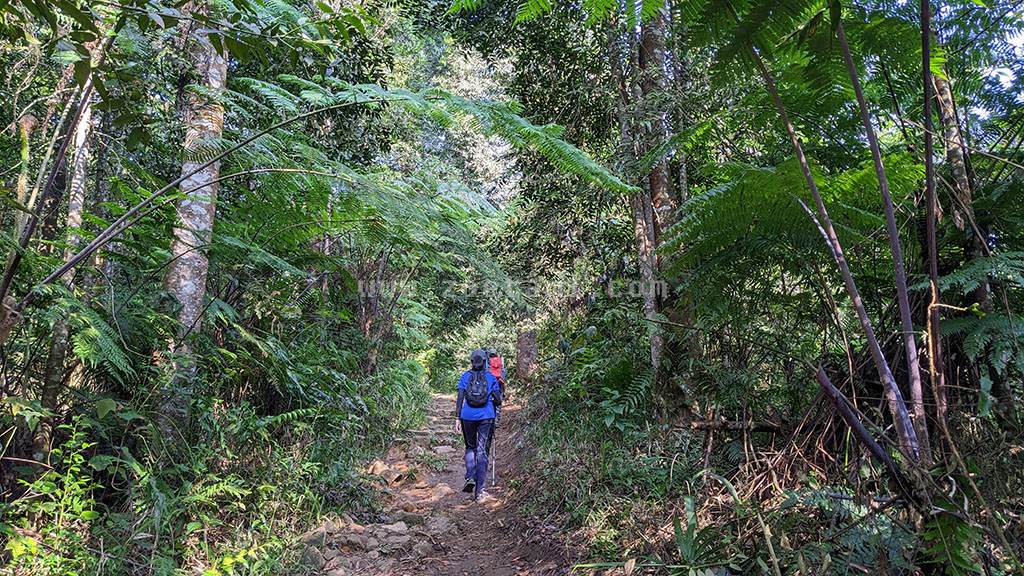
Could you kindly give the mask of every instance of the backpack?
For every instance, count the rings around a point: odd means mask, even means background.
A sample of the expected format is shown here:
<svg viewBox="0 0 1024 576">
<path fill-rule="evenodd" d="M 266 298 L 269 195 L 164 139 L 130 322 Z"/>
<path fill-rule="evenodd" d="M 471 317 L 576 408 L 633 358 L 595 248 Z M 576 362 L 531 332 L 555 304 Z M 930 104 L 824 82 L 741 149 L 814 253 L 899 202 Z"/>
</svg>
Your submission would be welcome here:
<svg viewBox="0 0 1024 576">
<path fill-rule="evenodd" d="M 473 408 L 482 408 L 486 406 L 490 396 L 489 384 L 486 377 L 486 370 L 470 371 L 470 377 L 467 383 L 465 398 L 468 405 Z"/>
<path fill-rule="evenodd" d="M 489 359 L 489 369 L 491 373 L 494 377 L 500 381 L 503 379 L 503 373 L 504 371 L 502 358 L 500 356 L 496 356 Z"/>
</svg>

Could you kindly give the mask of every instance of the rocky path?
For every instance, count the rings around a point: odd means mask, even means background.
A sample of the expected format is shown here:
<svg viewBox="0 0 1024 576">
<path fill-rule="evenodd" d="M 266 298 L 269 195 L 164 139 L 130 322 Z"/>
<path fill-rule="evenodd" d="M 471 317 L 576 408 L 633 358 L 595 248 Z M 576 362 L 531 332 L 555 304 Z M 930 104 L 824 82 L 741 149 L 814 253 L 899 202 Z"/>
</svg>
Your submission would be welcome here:
<svg viewBox="0 0 1024 576">
<path fill-rule="evenodd" d="M 301 537 L 306 563 L 328 576 L 343 576 L 359 574 L 392 575 L 418 574 L 433 575 L 481 575 L 496 576 L 568 574 L 568 563 L 552 528 L 523 517 L 507 504 L 508 487 L 521 472 L 520 459 L 524 423 L 518 405 L 507 405 L 496 438 L 497 481 L 486 488 L 493 498 L 479 503 L 471 501 L 469 495 L 461 492 L 464 474 L 462 439 L 454 434 L 454 396 L 434 395 L 427 412 L 427 426 L 407 433 L 394 444 L 385 457 L 372 463 L 366 472 L 379 477 L 390 493 L 389 509 L 381 523 L 362 525 L 347 517 L 330 519 Z"/>
</svg>

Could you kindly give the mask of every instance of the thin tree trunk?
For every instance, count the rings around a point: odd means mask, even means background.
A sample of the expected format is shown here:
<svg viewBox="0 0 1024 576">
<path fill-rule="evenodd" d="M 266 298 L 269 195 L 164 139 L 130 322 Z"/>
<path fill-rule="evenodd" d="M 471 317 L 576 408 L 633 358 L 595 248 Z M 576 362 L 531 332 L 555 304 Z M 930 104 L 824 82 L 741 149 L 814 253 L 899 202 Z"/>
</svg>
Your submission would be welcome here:
<svg viewBox="0 0 1024 576">
<path fill-rule="evenodd" d="M 629 199 L 633 222 L 639 272 L 642 285 L 643 311 L 646 320 L 655 319 L 658 310 L 655 291 L 654 230 L 654 212 L 651 197 L 645 186 L 641 186 L 642 191 L 632 194 Z M 628 61 L 632 61 L 634 52 L 630 46 L 620 49 L 615 26 L 610 24 L 608 31 L 608 54 L 612 75 L 617 84 L 616 95 L 617 114 L 620 125 L 620 145 L 624 171 L 628 173 L 635 165 L 638 153 L 637 138 L 629 113 L 628 107 L 634 92 L 626 72 L 622 67 L 623 55 L 627 55 Z M 660 327 L 650 323 L 648 330 L 652 365 L 656 373 L 660 368 L 664 344 L 664 340 Z"/>
<path fill-rule="evenodd" d="M 945 386 L 945 368 L 943 360 L 940 321 L 940 295 L 938 285 L 938 255 L 936 233 L 936 225 L 938 205 L 935 189 L 932 102 L 932 81 L 930 52 L 931 36 L 931 13 L 929 0 L 921 0 L 920 12 L 922 45 L 922 69 L 924 93 L 924 142 L 926 201 L 927 206 L 926 225 L 928 268 L 931 297 L 927 313 L 927 329 L 929 349 L 930 373 L 933 394 L 936 404 L 936 417 L 940 425 L 940 429 L 944 429 L 947 413 L 947 402 Z"/>
<path fill-rule="evenodd" d="M 21 159 L 21 165 L 15 193 L 19 204 L 24 206 L 28 197 L 28 177 L 31 157 L 30 150 L 30 141 L 32 133 L 39 127 L 39 121 L 35 116 L 26 115 L 18 120 L 18 131 L 21 141 L 20 155 Z M 0 343 L 3 343 L 20 320 L 20 315 L 16 310 L 16 300 L 9 294 L 4 294 L 3 301 L 0 305 Z M 24 216 L 21 212 L 16 212 L 13 233 L 15 239 L 20 238 Z M 12 250 L 5 264 L 5 276 L 14 264 L 16 251 Z"/>
<path fill-rule="evenodd" d="M 641 74 L 641 89 L 645 111 L 650 121 L 650 127 L 643 150 L 645 154 L 651 151 L 660 141 L 669 137 L 669 127 L 663 111 L 656 104 L 657 97 L 665 91 L 664 83 L 666 56 L 665 38 L 666 30 L 666 17 L 661 10 L 657 15 L 642 25 L 639 59 Z M 653 217 L 654 246 L 659 246 L 663 243 L 665 233 L 676 221 L 676 211 L 678 206 L 674 196 L 668 161 L 663 159 L 655 165 L 648 176 Z M 665 257 L 655 257 L 658 271 L 664 271 L 667 266 L 669 259 Z"/>
<path fill-rule="evenodd" d="M 818 211 L 821 226 L 840 271 L 863 330 L 877 371 L 884 388 L 897 433 L 899 448 L 911 461 L 916 462 L 920 459 L 920 452 L 917 436 L 903 398 L 879 345 L 862 299 L 856 285 L 830 218 L 824 204 L 798 138 L 773 81 L 762 59 L 751 43 L 746 44 L 755 62 L 784 124 Z M 738 24 L 739 20 L 730 4 L 729 9 Z"/>
<path fill-rule="evenodd" d="M 934 88 L 943 137 L 946 162 L 949 167 L 956 198 L 951 210 L 954 223 L 960 229 L 968 229 L 965 241 L 965 261 L 971 261 L 985 256 L 985 239 L 973 232 L 973 228 L 966 225 L 965 220 L 970 221 L 973 217 L 972 193 L 966 154 L 957 118 L 954 98 L 949 80 L 941 75 L 933 75 L 931 84 Z M 991 289 L 989 283 L 985 280 L 969 294 L 970 303 L 977 303 L 984 312 L 992 312 Z"/>
<path fill-rule="evenodd" d="M 670 138 L 670 126 L 659 100 L 663 100 L 666 89 L 666 66 L 667 54 L 665 37 L 667 26 L 666 9 L 662 9 L 652 18 L 642 24 L 639 57 L 640 83 L 643 106 L 649 128 L 645 135 L 642 150 L 646 156 L 662 141 Z M 657 161 L 647 176 L 650 208 L 649 224 L 651 241 L 650 256 L 652 271 L 650 278 L 643 278 L 646 290 L 653 293 L 646 297 L 654 306 L 644 305 L 649 319 L 659 311 L 673 308 L 675 304 L 668 299 L 669 293 L 659 295 L 655 284 L 672 264 L 671 254 L 658 254 L 657 250 L 666 240 L 667 232 L 677 221 L 678 203 L 674 191 L 668 158 Z M 655 383 L 653 398 L 660 416 L 667 419 L 670 412 L 683 403 L 681 389 L 673 385 L 670 374 L 663 370 L 666 347 L 673 348 L 663 337 L 661 325 L 651 324 L 652 336 L 652 363 L 655 369 Z M 685 315 L 684 320 L 689 323 L 693 319 Z"/>
<path fill-rule="evenodd" d="M 179 327 L 176 339 L 169 343 L 170 363 L 164 388 L 156 399 L 164 439 L 172 442 L 181 435 L 174 427 L 188 423 L 188 408 L 192 392 L 192 382 L 197 370 L 197 360 L 193 353 L 191 337 L 199 331 L 209 265 L 206 248 L 210 242 L 215 218 L 215 206 L 220 163 L 216 162 L 202 169 L 208 152 L 215 150 L 223 129 L 224 108 L 222 104 L 197 92 L 189 94 L 184 113 L 186 129 L 182 175 L 190 175 L 179 184 L 185 195 L 175 203 L 180 223 L 174 228 L 171 246 L 171 258 L 165 281 L 166 290 L 176 298 L 180 306 L 177 316 Z M 199 86 L 216 92 L 225 89 L 227 70 L 225 57 L 214 48 L 206 32 L 192 31 L 196 41 L 192 53 Z"/>
<path fill-rule="evenodd" d="M 913 324 L 898 228 L 895 219 L 895 212 L 877 138 L 873 128 L 856 68 L 842 22 L 838 22 L 837 31 L 846 65 L 853 87 L 876 173 L 882 198 L 893 265 L 902 333 L 906 357 L 911 398 L 911 417 L 919 441 L 922 458 L 925 463 L 931 462 L 930 447 L 918 353 Z"/>
<path fill-rule="evenodd" d="M 971 211 L 972 197 L 963 145 L 956 115 L 953 96 L 949 80 L 940 75 L 932 75 L 932 83 L 934 87 L 942 129 L 946 159 L 949 166 L 955 192 L 960 206 L 953 205 L 952 216 L 957 228 L 965 229 L 965 215 Z"/>
<path fill-rule="evenodd" d="M 76 252 L 80 243 L 80 232 L 83 219 L 83 209 L 87 179 L 87 173 L 91 149 L 92 125 L 92 99 L 86 100 L 73 139 L 74 155 L 70 162 L 71 176 L 68 191 L 68 211 L 66 221 L 66 246 L 63 257 L 66 263 Z M 52 340 L 50 344 L 40 397 L 42 406 L 55 412 L 58 406 L 60 388 L 63 382 L 66 358 L 69 345 L 69 330 L 65 320 L 61 318 L 54 323 Z M 36 432 L 35 443 L 35 450 L 37 457 L 48 452 L 52 433 L 51 424 L 41 422 Z M 73 289 L 76 270 L 72 268 L 62 278 L 66 288 Z"/>
</svg>

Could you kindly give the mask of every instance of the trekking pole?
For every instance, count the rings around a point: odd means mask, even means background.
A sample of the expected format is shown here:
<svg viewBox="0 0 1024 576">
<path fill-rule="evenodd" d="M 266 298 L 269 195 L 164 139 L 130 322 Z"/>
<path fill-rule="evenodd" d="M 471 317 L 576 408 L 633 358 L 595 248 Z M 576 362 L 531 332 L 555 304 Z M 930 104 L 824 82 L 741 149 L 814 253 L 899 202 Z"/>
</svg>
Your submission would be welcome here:
<svg viewBox="0 0 1024 576">
<path fill-rule="evenodd" d="M 492 487 L 496 481 L 496 463 L 494 459 L 495 448 L 493 438 L 492 436 L 490 460 L 492 481 Z"/>
</svg>

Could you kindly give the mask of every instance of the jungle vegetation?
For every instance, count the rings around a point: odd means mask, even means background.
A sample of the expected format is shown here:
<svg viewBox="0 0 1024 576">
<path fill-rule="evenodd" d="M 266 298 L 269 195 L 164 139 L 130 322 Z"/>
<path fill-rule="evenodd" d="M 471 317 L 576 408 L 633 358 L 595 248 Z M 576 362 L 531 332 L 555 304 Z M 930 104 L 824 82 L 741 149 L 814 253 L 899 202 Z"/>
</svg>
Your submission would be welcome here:
<svg viewBox="0 0 1024 576">
<path fill-rule="evenodd" d="M 530 415 L 528 476 L 512 487 L 511 503 L 579 537 L 579 570 L 620 569 L 683 574 L 1021 574 L 1024 569 L 1024 356 L 1024 21 L 1021 2 L 1006 0 L 640 0 L 454 0 L 0 0 L 0 196 L 0 239 L 5 259 L 0 287 L 0 571 L 11 574 L 304 574 L 292 539 L 329 511 L 370 517 L 379 512 L 378 494 L 359 464 L 420 423 L 431 392 L 450 392 L 474 347 L 497 348 L 517 364 L 513 386 Z"/>
</svg>

